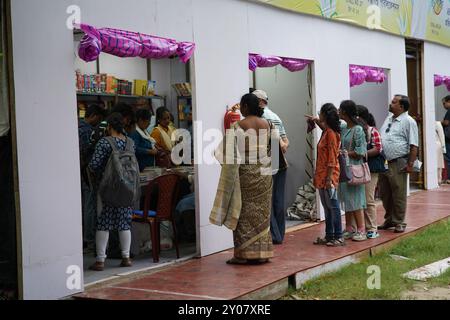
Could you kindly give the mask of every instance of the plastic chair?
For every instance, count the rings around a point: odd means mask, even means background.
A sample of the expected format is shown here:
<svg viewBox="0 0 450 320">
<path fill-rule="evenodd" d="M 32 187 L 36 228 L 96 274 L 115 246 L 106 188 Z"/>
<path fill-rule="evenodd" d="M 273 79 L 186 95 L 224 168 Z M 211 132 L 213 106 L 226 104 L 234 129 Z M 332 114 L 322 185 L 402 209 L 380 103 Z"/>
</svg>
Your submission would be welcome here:
<svg viewBox="0 0 450 320">
<path fill-rule="evenodd" d="M 155 263 L 159 262 L 160 246 L 160 223 L 163 221 L 167 221 L 171 222 L 173 228 L 175 248 L 176 248 L 177 259 L 181 258 L 179 254 L 178 240 L 175 222 L 173 218 L 173 214 L 177 200 L 178 201 L 180 176 L 176 174 L 167 174 L 151 180 L 146 188 L 143 211 L 134 211 L 133 218 L 134 222 L 149 224 L 152 244 L 152 252 L 153 260 Z M 152 192 L 156 186 L 158 189 L 157 207 L 156 211 L 150 211 L 150 207 Z"/>
</svg>

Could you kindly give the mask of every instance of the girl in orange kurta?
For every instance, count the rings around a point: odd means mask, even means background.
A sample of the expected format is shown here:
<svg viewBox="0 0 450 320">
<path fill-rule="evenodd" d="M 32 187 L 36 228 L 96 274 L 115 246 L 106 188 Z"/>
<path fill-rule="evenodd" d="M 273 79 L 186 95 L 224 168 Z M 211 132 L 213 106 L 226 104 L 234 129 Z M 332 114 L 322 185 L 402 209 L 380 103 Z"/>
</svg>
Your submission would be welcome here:
<svg viewBox="0 0 450 320">
<path fill-rule="evenodd" d="M 337 194 L 337 190 L 339 183 L 340 169 L 338 160 L 341 142 L 340 135 L 340 121 L 337 109 L 333 104 L 325 104 L 321 110 L 319 118 L 310 117 L 310 119 L 320 126 L 323 131 L 321 139 L 318 145 L 317 154 L 316 172 L 314 178 L 314 185 L 319 191 L 323 207 L 325 212 L 326 230 L 326 234 L 325 238 L 318 238 L 313 244 L 324 245 L 335 247 L 345 245 L 343 237 L 340 205 Z"/>
</svg>

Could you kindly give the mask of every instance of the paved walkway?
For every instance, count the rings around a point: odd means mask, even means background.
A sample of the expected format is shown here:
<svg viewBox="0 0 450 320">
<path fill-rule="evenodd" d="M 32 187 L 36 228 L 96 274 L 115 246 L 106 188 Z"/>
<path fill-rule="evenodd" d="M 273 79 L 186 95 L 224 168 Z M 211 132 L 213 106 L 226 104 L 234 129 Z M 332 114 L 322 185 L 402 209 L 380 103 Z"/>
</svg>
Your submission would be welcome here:
<svg viewBox="0 0 450 320">
<path fill-rule="evenodd" d="M 313 246 L 312 242 L 316 237 L 324 233 L 324 223 L 319 225 L 287 234 L 286 242 L 282 245 L 275 247 L 275 257 L 269 264 L 258 266 L 232 266 L 225 264 L 226 260 L 232 257 L 232 250 L 223 252 L 199 259 L 195 259 L 187 262 L 150 275 L 145 275 L 137 279 L 90 290 L 78 296 L 76 298 L 119 300 L 172 300 L 237 299 L 301 272 L 308 270 L 315 267 L 366 251 L 371 248 L 387 244 L 398 238 L 408 236 L 418 230 L 436 222 L 450 217 L 450 187 L 445 187 L 434 191 L 419 192 L 411 196 L 408 201 L 407 221 L 408 226 L 404 234 L 395 234 L 391 231 L 380 231 L 380 238 L 359 243 L 349 242 L 347 246 L 340 248 L 332 248 Z M 384 214 L 383 207 L 378 207 L 378 214 L 381 224 Z"/>
</svg>

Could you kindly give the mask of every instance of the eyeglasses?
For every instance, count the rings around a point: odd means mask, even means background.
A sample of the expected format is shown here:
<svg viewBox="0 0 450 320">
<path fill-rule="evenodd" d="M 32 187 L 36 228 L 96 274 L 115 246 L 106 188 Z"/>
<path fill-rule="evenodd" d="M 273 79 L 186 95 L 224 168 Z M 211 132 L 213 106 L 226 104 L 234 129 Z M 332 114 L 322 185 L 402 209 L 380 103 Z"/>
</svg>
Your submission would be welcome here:
<svg viewBox="0 0 450 320">
<path fill-rule="evenodd" d="M 387 130 L 386 128 L 386 133 L 389 133 L 391 129 L 392 125 L 392 124 L 391 122 L 388 126 Z"/>
</svg>

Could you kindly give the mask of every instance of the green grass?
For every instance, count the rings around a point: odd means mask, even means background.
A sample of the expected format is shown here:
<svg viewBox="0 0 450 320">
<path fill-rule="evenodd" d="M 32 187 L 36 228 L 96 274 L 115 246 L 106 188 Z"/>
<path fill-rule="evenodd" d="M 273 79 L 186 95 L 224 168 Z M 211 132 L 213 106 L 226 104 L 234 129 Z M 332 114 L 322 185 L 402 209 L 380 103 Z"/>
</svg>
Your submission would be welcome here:
<svg viewBox="0 0 450 320">
<path fill-rule="evenodd" d="M 348 266 L 339 271 L 322 276 L 305 283 L 301 289 L 297 291 L 293 290 L 289 292 L 302 299 L 339 300 L 356 300 L 379 299 L 393 300 L 400 299 L 400 294 L 404 291 L 412 289 L 414 285 L 421 282 L 402 278 L 402 274 L 430 263 L 450 257 L 450 220 L 430 227 L 418 234 L 402 241 L 397 245 L 387 251 L 364 260 L 359 263 Z M 368 266 L 377 265 L 381 270 L 381 290 L 371 290 L 367 288 L 367 281 L 370 276 L 367 272 Z M 450 282 L 450 271 L 441 276 L 427 281 L 425 285 L 429 288 L 439 286 L 448 286 Z M 416 261 L 405 260 L 396 261 L 388 255 L 393 254 L 410 258 Z"/>
</svg>

